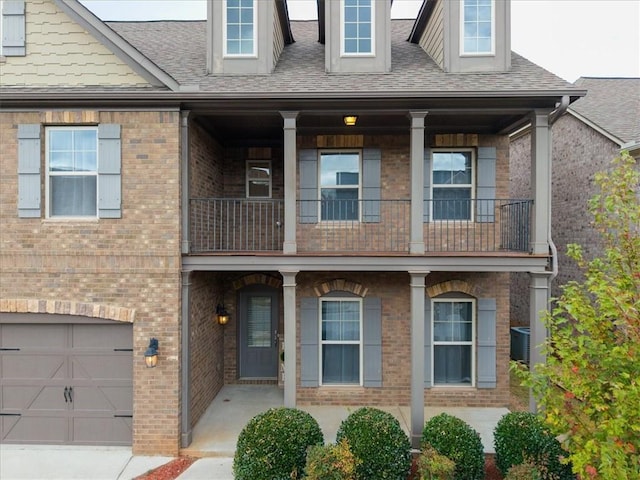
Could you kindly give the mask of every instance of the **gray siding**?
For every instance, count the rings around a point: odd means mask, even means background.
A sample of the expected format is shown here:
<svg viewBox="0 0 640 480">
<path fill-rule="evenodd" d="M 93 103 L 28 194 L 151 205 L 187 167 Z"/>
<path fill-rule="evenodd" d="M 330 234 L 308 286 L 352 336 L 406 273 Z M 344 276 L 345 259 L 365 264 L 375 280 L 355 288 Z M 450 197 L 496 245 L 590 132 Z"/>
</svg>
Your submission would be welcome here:
<svg viewBox="0 0 640 480">
<path fill-rule="evenodd" d="M 431 16 L 419 43 L 425 52 L 429 54 L 431 58 L 435 61 L 439 67 L 444 68 L 444 30 L 443 7 L 443 0 L 437 0 L 437 1 Z"/>
<path fill-rule="evenodd" d="M 273 66 L 275 67 L 284 48 L 284 39 L 282 30 L 278 15 L 277 9 L 273 9 Z"/>
</svg>

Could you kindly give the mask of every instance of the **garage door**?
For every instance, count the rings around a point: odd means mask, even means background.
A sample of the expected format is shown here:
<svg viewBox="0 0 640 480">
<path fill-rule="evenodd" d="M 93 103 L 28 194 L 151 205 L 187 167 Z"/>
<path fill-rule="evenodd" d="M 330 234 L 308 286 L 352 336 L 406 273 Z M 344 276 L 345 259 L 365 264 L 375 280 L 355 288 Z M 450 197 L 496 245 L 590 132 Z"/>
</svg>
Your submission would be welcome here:
<svg viewBox="0 0 640 480">
<path fill-rule="evenodd" d="M 25 443 L 103 445 L 130 445 L 132 441 L 132 325 L 86 319 L 88 323 L 66 324 L 28 324 L 0 323 L 0 442 L 5 443 Z"/>
</svg>

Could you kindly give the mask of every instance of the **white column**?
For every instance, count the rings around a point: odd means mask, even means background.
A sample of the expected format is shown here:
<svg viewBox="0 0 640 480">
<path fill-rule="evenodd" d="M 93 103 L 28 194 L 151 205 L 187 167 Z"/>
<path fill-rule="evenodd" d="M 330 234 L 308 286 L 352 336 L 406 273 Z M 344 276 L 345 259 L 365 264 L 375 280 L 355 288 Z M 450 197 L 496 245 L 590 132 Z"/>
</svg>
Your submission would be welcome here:
<svg viewBox="0 0 640 480">
<path fill-rule="evenodd" d="M 296 137 L 296 120 L 299 112 L 291 111 L 280 112 L 284 120 L 284 228 L 284 236 L 283 253 L 288 254 L 295 254 L 297 251 L 296 238 L 296 188 L 297 166 Z"/>
<path fill-rule="evenodd" d="M 546 359 L 542 353 L 540 348 L 547 338 L 548 333 L 543 321 L 544 315 L 549 306 L 549 277 L 552 272 L 543 272 L 539 273 L 530 273 L 530 324 L 529 367 L 532 372 L 535 369 L 536 365 L 544 363 Z M 533 413 L 537 411 L 537 403 L 530 393 L 530 409 Z"/>
<path fill-rule="evenodd" d="M 428 271 L 410 272 L 411 308 L 411 430 L 410 435 L 412 448 L 420 448 L 420 441 L 424 425 L 424 348 L 425 320 L 424 316 L 425 308 L 425 281 Z"/>
<path fill-rule="evenodd" d="M 424 130 L 426 111 L 413 111 L 408 113 L 411 119 L 411 206 L 411 217 L 410 254 L 424 254 L 425 250 L 423 234 L 424 182 Z"/>
<path fill-rule="evenodd" d="M 549 112 L 536 110 L 532 116 L 531 136 L 531 189 L 534 199 L 531 244 L 532 254 L 549 254 L 549 246 L 548 241 L 550 237 L 549 226 L 549 217 L 551 197 L 551 130 L 548 119 Z"/>
<path fill-rule="evenodd" d="M 296 366 L 297 362 L 296 349 L 297 338 L 296 319 L 296 276 L 299 271 L 280 271 L 283 278 L 284 326 L 284 406 L 287 407 L 295 408 L 296 404 Z"/>
</svg>

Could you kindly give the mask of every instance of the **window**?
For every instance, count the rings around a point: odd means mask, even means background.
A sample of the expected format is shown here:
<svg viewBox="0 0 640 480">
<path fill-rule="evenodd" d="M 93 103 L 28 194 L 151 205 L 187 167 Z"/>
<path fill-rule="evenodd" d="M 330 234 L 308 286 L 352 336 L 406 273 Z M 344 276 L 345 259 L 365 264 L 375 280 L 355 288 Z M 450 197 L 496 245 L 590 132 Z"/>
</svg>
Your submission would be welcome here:
<svg viewBox="0 0 640 480">
<path fill-rule="evenodd" d="M 433 334 L 433 373 L 434 385 L 474 385 L 474 363 L 475 353 L 474 349 L 475 331 L 475 301 L 471 299 L 434 299 L 432 308 Z"/>
<path fill-rule="evenodd" d="M 359 193 L 360 171 L 360 152 L 320 152 L 320 178 L 321 220 L 325 221 L 336 220 L 359 220 Z"/>
<path fill-rule="evenodd" d="M 255 0 L 226 0 L 224 11 L 225 21 L 225 54 L 229 56 L 251 56 L 255 55 L 256 36 L 256 21 L 255 17 L 256 7 Z"/>
<path fill-rule="evenodd" d="M 434 151 L 432 165 L 432 219 L 437 220 L 472 220 L 473 166 L 473 158 L 472 151 Z"/>
<path fill-rule="evenodd" d="M 271 162 L 268 160 L 249 160 L 246 165 L 246 186 L 247 198 L 271 198 Z"/>
<path fill-rule="evenodd" d="M 321 378 L 322 384 L 349 384 L 362 385 L 362 380 L 361 362 L 362 354 L 361 334 L 362 328 L 362 303 L 361 299 L 336 298 L 321 299 L 321 363 Z"/>
<path fill-rule="evenodd" d="M 343 53 L 352 55 L 363 54 L 373 54 L 374 25 L 373 21 L 374 11 L 374 2 L 371 0 L 343 0 L 343 7 L 342 11 L 343 19 L 342 25 L 343 33 Z"/>
<path fill-rule="evenodd" d="M 46 129 L 46 141 L 48 217 L 97 217 L 97 188 L 98 172 L 97 127 L 51 127 Z"/>
<path fill-rule="evenodd" d="M 461 54 L 494 54 L 494 9 L 493 0 L 463 0 L 462 4 L 461 27 Z"/>
</svg>

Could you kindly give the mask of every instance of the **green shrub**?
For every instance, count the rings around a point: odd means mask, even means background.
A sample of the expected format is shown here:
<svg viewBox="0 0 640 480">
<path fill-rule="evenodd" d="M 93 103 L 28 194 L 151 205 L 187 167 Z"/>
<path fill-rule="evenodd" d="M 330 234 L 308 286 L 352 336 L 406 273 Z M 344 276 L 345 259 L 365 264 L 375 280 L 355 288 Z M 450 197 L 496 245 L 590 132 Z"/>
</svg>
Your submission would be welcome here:
<svg viewBox="0 0 640 480">
<path fill-rule="evenodd" d="M 311 446 L 307 454 L 305 469 L 305 480 L 356 480 L 356 467 L 359 463 L 354 456 L 346 440 L 343 440 L 337 444 Z"/>
<path fill-rule="evenodd" d="M 238 480 L 254 480 L 258 479 L 273 480 L 286 480 L 301 478 L 305 463 L 308 446 L 323 444 L 323 435 L 316 420 L 307 413 L 296 409 L 283 407 L 270 409 L 252 418 L 243 429 L 239 435 L 233 464 L 234 478 Z"/>
<path fill-rule="evenodd" d="M 496 454 L 496 465 L 504 475 L 512 466 L 522 464 L 528 459 L 543 468 L 542 475 L 543 480 L 569 480 L 575 478 L 571 472 L 571 466 L 560 462 L 564 452 L 560 444 L 538 416 L 529 412 L 510 412 L 501 418 L 494 431 L 494 442 Z"/>
<path fill-rule="evenodd" d="M 423 447 L 429 444 L 439 453 L 454 461 L 456 466 L 455 475 L 456 480 L 481 480 L 484 476 L 484 453 L 479 434 L 464 421 L 456 417 L 443 413 L 430 419 L 425 425 L 422 436 L 421 445 Z"/>
<path fill-rule="evenodd" d="M 505 477 L 505 480 L 542 480 L 542 475 L 541 471 L 538 466 L 534 463 L 530 461 L 524 461 L 526 462 L 510 467 Z"/>
<path fill-rule="evenodd" d="M 431 445 L 425 445 L 418 459 L 418 467 L 421 480 L 454 480 L 455 468 L 455 462 L 437 452 Z"/>
<path fill-rule="evenodd" d="M 337 433 L 337 443 L 345 439 L 351 448 L 351 450 L 360 463 L 356 468 L 356 479 L 361 480 L 374 480 L 378 479 L 393 480 L 406 480 L 411 467 L 410 444 L 409 439 L 393 415 L 375 408 L 365 407 L 357 410 L 350 414 L 341 424 Z"/>
</svg>

